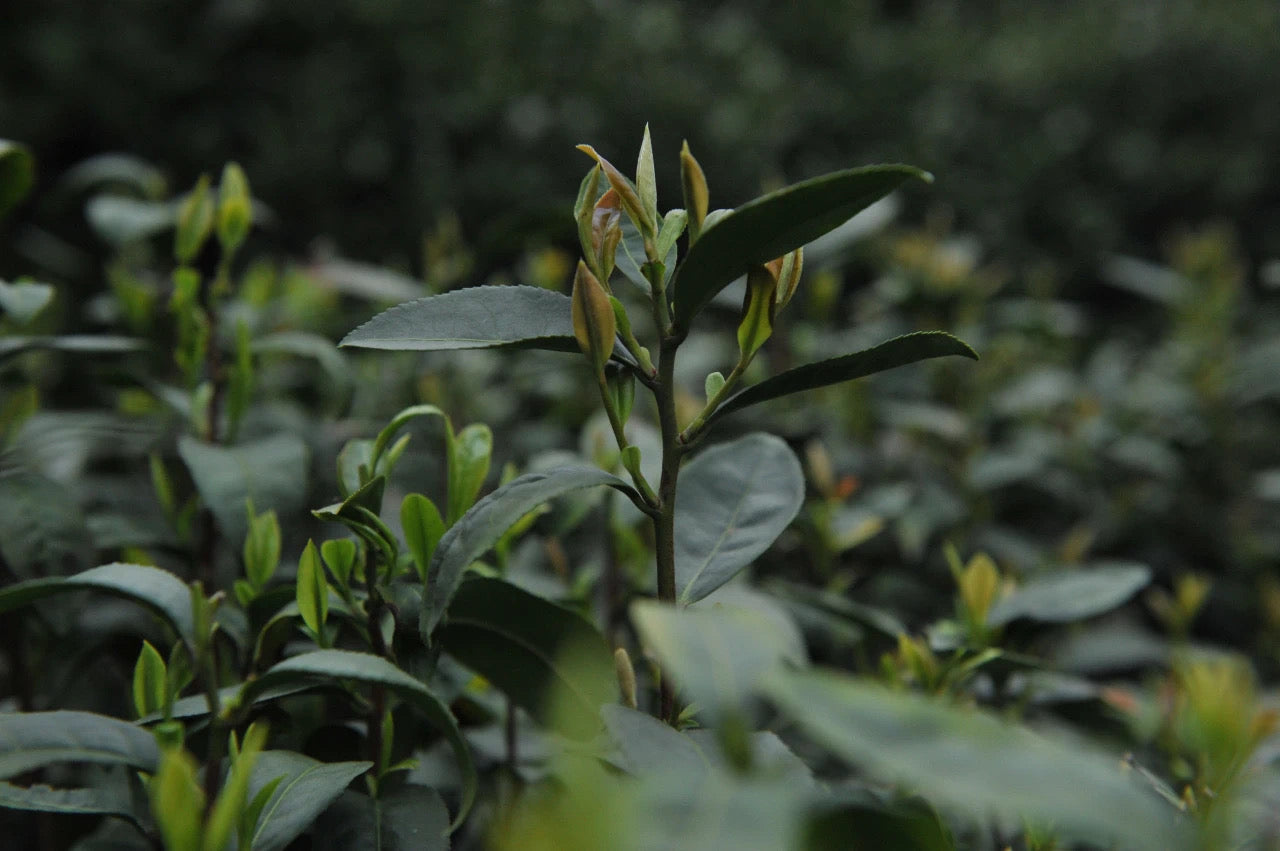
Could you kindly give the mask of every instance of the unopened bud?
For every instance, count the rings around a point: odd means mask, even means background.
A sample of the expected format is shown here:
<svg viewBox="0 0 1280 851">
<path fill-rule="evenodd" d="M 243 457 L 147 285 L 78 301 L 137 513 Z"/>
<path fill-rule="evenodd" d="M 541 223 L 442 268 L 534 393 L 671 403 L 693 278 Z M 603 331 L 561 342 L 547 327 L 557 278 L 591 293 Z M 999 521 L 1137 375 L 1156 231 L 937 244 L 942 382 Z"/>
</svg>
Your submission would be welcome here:
<svg viewBox="0 0 1280 851">
<path fill-rule="evenodd" d="M 631 369 L 620 364 L 610 363 L 606 368 L 606 380 L 611 401 L 621 422 L 626 423 L 633 408 L 635 395 L 635 375 Z"/>
<path fill-rule="evenodd" d="M 743 360 L 750 359 L 772 334 L 774 316 L 776 311 L 775 294 L 777 286 L 776 272 L 768 266 L 752 266 L 748 273 L 741 320 L 737 332 L 738 341 Z"/>
<path fill-rule="evenodd" d="M 613 307 L 607 294 L 594 274 L 589 270 L 584 262 L 580 261 L 575 275 L 572 296 L 572 323 L 575 337 L 580 347 L 592 362 L 597 374 L 603 375 L 604 368 L 612 353 L 616 336 L 616 323 Z"/>
<path fill-rule="evenodd" d="M 628 653 L 625 648 L 619 647 L 614 652 L 615 669 L 623 704 L 632 709 L 638 708 L 636 675 Z"/>
<path fill-rule="evenodd" d="M 175 257 L 179 264 L 188 265 L 194 260 L 213 228 L 215 212 L 214 204 L 209 195 L 209 177 L 203 174 L 190 194 L 184 199 L 178 211 L 174 247 Z"/>
<path fill-rule="evenodd" d="M 621 239 L 621 203 L 617 192 L 611 188 L 597 202 L 592 212 L 591 231 L 591 245 L 598 262 L 598 268 L 602 277 L 602 283 L 606 283 L 615 265 L 616 250 Z"/>
<path fill-rule="evenodd" d="M 233 162 L 226 165 L 222 174 L 219 190 L 219 205 L 217 215 L 217 235 L 224 251 L 229 253 L 237 250 L 247 236 L 252 223 L 252 204 L 247 180 L 241 167 Z"/>
<path fill-rule="evenodd" d="M 792 298 L 797 290 L 803 268 L 803 248 L 798 248 L 783 257 L 779 275 L 776 299 L 778 309 L 785 307 Z"/>
<path fill-rule="evenodd" d="M 681 165 L 681 175 L 685 206 L 688 216 L 688 226 L 691 243 L 697 240 L 701 233 L 709 209 L 709 193 L 705 177 L 700 166 L 691 153 L 686 140 L 682 146 L 680 157 Z"/>
<path fill-rule="evenodd" d="M 656 236 L 657 222 L 648 215 L 635 185 L 613 165 L 596 152 L 592 146 L 583 144 L 576 147 L 597 161 L 603 171 L 611 186 L 618 194 L 623 209 L 644 236 L 651 239 Z"/>
<path fill-rule="evenodd" d="M 716 396 L 724 386 L 726 382 L 725 377 L 718 371 L 714 371 L 706 376 L 704 383 L 704 391 L 708 402 Z"/>
</svg>

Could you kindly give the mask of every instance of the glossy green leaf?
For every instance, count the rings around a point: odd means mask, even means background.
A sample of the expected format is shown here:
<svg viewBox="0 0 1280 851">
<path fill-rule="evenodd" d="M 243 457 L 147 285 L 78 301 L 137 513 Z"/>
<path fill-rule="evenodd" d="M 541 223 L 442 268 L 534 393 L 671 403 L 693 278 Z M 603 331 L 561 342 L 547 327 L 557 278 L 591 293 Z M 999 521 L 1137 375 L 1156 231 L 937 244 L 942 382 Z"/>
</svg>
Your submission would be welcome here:
<svg viewBox="0 0 1280 851">
<path fill-rule="evenodd" d="M 435 640 L 450 654 L 488 680 L 541 723 L 558 725 L 563 732 L 584 737 L 597 733 L 599 706 L 619 699 L 612 651 L 600 632 L 581 615 L 499 579 L 475 578 L 462 583 L 449 607 L 445 622 L 435 631 Z"/>
<path fill-rule="evenodd" d="M 55 291 L 52 286 L 32 281 L 20 280 L 14 283 L 9 283 L 0 279 L 0 315 L 19 324 L 27 324 L 47 306 L 53 298 Z"/>
<path fill-rule="evenodd" d="M 802 638 L 796 630 L 758 611 L 728 606 L 681 608 L 652 601 L 638 601 L 631 606 L 631 617 L 645 648 L 652 652 L 689 701 L 696 702 L 708 719 L 713 720 L 741 711 L 745 701 L 765 674 L 784 663 L 805 664 L 806 656 Z"/>
<path fill-rule="evenodd" d="M 261 754 L 254 766 L 249 786 L 250 801 L 274 781 L 279 781 L 270 794 L 252 832 L 252 851 L 281 851 L 306 830 L 327 807 L 343 793 L 351 781 L 372 767 L 372 762 L 323 763 L 302 754 L 288 751 L 266 751 Z"/>
<path fill-rule="evenodd" d="M 344 538 L 324 541 L 321 546 L 321 557 L 340 586 L 344 587 L 348 585 L 353 572 L 357 551 L 355 542 L 349 539 Z"/>
<path fill-rule="evenodd" d="M 158 770 L 149 785 L 151 809 L 166 851 L 199 851 L 202 844 L 205 809 L 205 796 L 199 782 L 197 765 L 191 755 L 181 748 L 164 751 Z"/>
<path fill-rule="evenodd" d="M 272 577 L 278 565 L 281 552 L 280 528 L 275 510 L 251 516 L 248 520 L 249 529 L 244 543 L 243 554 L 246 575 L 254 590 L 261 590 Z"/>
<path fill-rule="evenodd" d="M 257 510 L 275 509 L 280 516 L 291 516 L 305 508 L 309 462 L 309 448 L 297 435 L 279 432 L 271 436 L 231 446 L 213 445 L 185 435 L 178 442 L 179 454 L 186 465 L 205 505 L 212 511 L 223 533 L 237 548 L 241 546 L 247 532 L 246 501 L 251 499 Z"/>
<path fill-rule="evenodd" d="M 426 584 L 427 571 L 436 548 L 445 531 L 445 524 L 438 509 L 430 499 L 421 494 L 410 493 L 402 501 L 400 515 L 403 532 L 421 581 Z"/>
<path fill-rule="evenodd" d="M 371 654 L 340 650 L 320 650 L 292 657 L 277 664 L 257 679 L 247 683 L 241 693 L 241 700 L 248 702 L 272 688 L 349 680 L 385 686 L 418 711 L 444 735 L 454 750 L 463 780 L 463 797 L 462 804 L 453 824 L 455 828 L 465 817 L 474 801 L 477 785 L 476 769 L 467 745 L 451 712 L 425 685 L 383 658 Z"/>
<path fill-rule="evenodd" d="M 315 851 L 448 851 L 450 844 L 448 834 L 448 813 L 438 793 L 425 786 L 409 785 L 375 798 L 351 792 L 342 795 L 323 815 L 317 824 L 311 847 Z"/>
<path fill-rule="evenodd" d="M 977 354 L 966 344 L 946 332 L 926 331 L 897 337 L 866 350 L 797 367 L 768 378 L 729 397 L 711 417 L 711 422 L 744 407 L 777 398 L 859 378 L 926 359 L 954 355 L 977 359 Z"/>
<path fill-rule="evenodd" d="M 0 713 L 0 779 L 8 779 L 51 764 L 71 762 L 123 765 L 146 772 L 155 772 L 159 759 L 159 752 L 153 736 L 145 729 L 115 718 L 88 712 L 60 710 L 30 713 Z"/>
<path fill-rule="evenodd" d="M 673 317 L 676 328 L 687 331 L 693 318 L 724 287 L 747 272 L 749 268 L 785 255 L 835 228 L 912 177 L 931 180 L 927 173 L 907 165 L 877 165 L 836 172 L 805 181 L 756 199 L 732 211 L 713 226 L 704 229 L 675 272 L 671 292 L 675 300 Z"/>
<path fill-rule="evenodd" d="M 0 217 L 4 216 L 28 194 L 35 180 L 35 172 L 34 159 L 25 146 L 9 140 L 0 139 Z"/>
<path fill-rule="evenodd" d="M 68 577 L 50 577 L 26 581 L 0 589 L 0 614 L 52 595 L 69 591 L 96 590 L 132 600 L 143 605 L 165 620 L 183 640 L 194 642 L 194 625 L 189 587 L 170 572 L 147 566 L 119 563 L 112 563 Z"/>
<path fill-rule="evenodd" d="M 443 420 L 448 428 L 448 418 L 444 411 L 435 405 L 419 404 L 402 409 L 380 431 L 373 443 L 370 451 L 369 474 L 386 473 L 382 460 L 397 433 L 414 419 L 425 417 L 438 417 Z M 377 506 L 369 506 L 375 510 Z"/>
<path fill-rule="evenodd" d="M 424 640 L 429 642 L 460 584 L 467 567 L 495 545 L 506 531 L 526 514 L 546 502 L 574 491 L 596 486 L 610 486 L 636 498 L 634 490 L 623 480 L 597 468 L 576 465 L 523 475 L 490 493 L 474 505 L 440 540 L 428 570 L 427 585 L 420 617 L 420 630 Z"/>
<path fill-rule="evenodd" d="M 112 816 L 123 819 L 140 828 L 145 824 L 145 816 L 134 809 L 133 803 L 126 790 L 118 787 L 55 788 L 42 784 L 25 787 L 0 781 L 0 808 L 51 813 L 66 815 L 95 815 Z"/>
<path fill-rule="evenodd" d="M 692 778 L 707 777 L 711 766 L 706 756 L 690 737 L 648 714 L 615 703 L 602 708 L 600 713 L 610 738 L 618 748 L 622 764 L 630 773 L 638 775 L 671 773 Z"/>
<path fill-rule="evenodd" d="M 141 717 L 162 711 L 168 697 L 166 667 L 164 659 L 149 641 L 145 641 L 135 666 L 132 683 L 132 693 L 136 713 Z"/>
<path fill-rule="evenodd" d="M 989 626 L 998 626 L 1020 619 L 1051 623 L 1073 622 L 1100 615 L 1121 605 L 1151 582 L 1151 570 L 1143 564 L 1113 562 L 1079 570 L 1060 570 L 1029 581 L 998 601 L 989 612 L 986 620 Z"/>
<path fill-rule="evenodd" d="M 1012 818 L 1028 818 L 1101 845 L 1155 851 L 1188 847 L 1178 813 L 1124 771 L 1119 755 L 1096 754 L 1076 741 L 1057 741 L 979 711 L 956 708 L 918 695 L 895 692 L 831 672 L 774 670 L 764 681 L 762 692 L 807 735 L 835 753 L 884 780 L 907 784 L 937 804 L 972 814 L 997 814 Z"/>
<path fill-rule="evenodd" d="M 487 425 L 477 423 L 466 426 L 449 440 L 448 483 L 446 526 L 451 526 L 473 505 L 488 474 L 493 444 L 492 432 Z"/>
<path fill-rule="evenodd" d="M 340 346 L 393 350 L 439 350 L 485 348 L 532 348 L 571 352 L 580 351 L 572 330 L 570 298 L 562 294 L 530 286 L 483 286 L 464 289 L 408 302 L 385 311 L 352 331 L 341 341 Z M 629 363 L 635 362 L 620 345 L 615 347 L 614 357 Z"/>
<path fill-rule="evenodd" d="M 795 455 L 780 438 L 762 433 L 753 433 L 728 443 L 715 446 L 699 454 L 681 473 L 676 499 L 675 538 L 676 587 L 679 600 L 687 605 L 708 595 L 761 555 L 788 526 L 803 504 L 805 485 L 803 473 Z"/>
<path fill-rule="evenodd" d="M 299 561 L 296 585 L 296 600 L 299 612 L 305 624 L 318 636 L 322 635 L 328 612 L 328 585 L 317 549 L 312 541 L 308 541 Z"/>
</svg>

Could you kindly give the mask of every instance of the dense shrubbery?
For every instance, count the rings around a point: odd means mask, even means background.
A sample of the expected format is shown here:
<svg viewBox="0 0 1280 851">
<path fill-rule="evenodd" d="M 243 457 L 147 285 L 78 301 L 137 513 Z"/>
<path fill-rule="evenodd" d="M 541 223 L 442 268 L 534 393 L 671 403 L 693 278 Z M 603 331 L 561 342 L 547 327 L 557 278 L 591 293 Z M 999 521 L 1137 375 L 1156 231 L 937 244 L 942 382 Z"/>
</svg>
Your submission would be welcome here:
<svg viewBox="0 0 1280 851">
<path fill-rule="evenodd" d="M 20 281 L 2 286 L 0 544 L 6 575 L 0 804 L 8 833 L 50 848 L 190 847 L 233 840 L 254 848 L 580 847 L 1045 848 L 1072 846 L 1266 848 L 1276 841 L 1275 704 L 1258 683 L 1276 676 L 1280 613 L 1275 306 L 1229 228 L 1214 225 L 1172 236 L 1164 258 L 1111 257 L 1100 279 L 1142 324 L 1059 297 L 1070 276 L 1049 265 L 1016 282 L 997 247 L 943 223 L 898 226 L 893 196 L 805 248 L 803 276 L 785 312 L 775 309 L 799 273 L 794 257 L 763 272 L 738 254 L 793 247 L 736 231 L 733 253 L 702 242 L 706 281 L 742 262 L 748 280 L 683 304 L 699 279 L 664 258 L 686 219 L 658 216 L 643 155 L 635 183 L 587 179 L 576 208 L 585 266 L 554 248 L 525 254 L 501 276 L 534 287 L 460 291 L 473 247 L 441 230 L 428 262 L 426 283 L 336 260 L 280 262 L 246 234 L 253 202 L 238 168 L 169 201 L 137 160 L 95 159 L 48 188 L 50 197 L 86 201 L 89 226 L 113 248 L 101 293 Z M 879 354 L 829 365 L 810 393 L 722 419 L 706 402 L 778 375 L 858 349 Z M 700 443 L 680 479 L 689 497 L 665 533 L 658 461 Z M 351 333 L 349 344 L 433 350 L 499 343 L 495 351 L 357 352 L 332 343 L 383 306 L 424 295 Z M 979 363 L 945 357 L 852 383 L 820 386 L 933 355 L 963 352 L 934 330 L 949 329 L 981 351 Z M 477 330 L 458 327 L 485 300 L 522 300 Z M 6 187 L 23 183 L 25 152 L 0 147 Z M 652 565 L 674 532 L 674 588 Z M 690 218 L 701 225 L 695 169 L 683 169 Z M 749 524 L 711 510 L 737 497 Z M 911 173 L 891 170 L 859 206 Z M 653 389 L 659 415 L 630 395 Z M 592 288 L 613 280 L 616 308 Z M 840 217 L 792 235 L 803 243 Z M 720 543 L 701 553 L 700 527 Z M 645 604 L 654 593 L 689 606 Z"/>
</svg>

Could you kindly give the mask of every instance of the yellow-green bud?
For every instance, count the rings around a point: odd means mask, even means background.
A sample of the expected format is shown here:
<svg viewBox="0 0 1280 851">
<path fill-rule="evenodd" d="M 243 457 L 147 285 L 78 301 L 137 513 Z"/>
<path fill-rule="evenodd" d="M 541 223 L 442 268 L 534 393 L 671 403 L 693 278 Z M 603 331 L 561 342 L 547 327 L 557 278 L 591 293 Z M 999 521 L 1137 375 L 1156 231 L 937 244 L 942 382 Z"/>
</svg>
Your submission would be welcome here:
<svg viewBox="0 0 1280 851">
<path fill-rule="evenodd" d="M 615 670 L 620 689 L 623 704 L 635 710 L 638 706 L 637 697 L 637 682 L 633 666 L 628 653 L 625 648 L 618 647 L 614 652 Z"/>
<path fill-rule="evenodd" d="M 248 235 L 252 221 L 252 203 L 247 180 L 243 171 L 239 165 L 233 162 L 226 165 L 222 174 L 219 190 L 219 203 L 217 215 L 217 235 L 224 251 L 230 253 L 236 251 Z"/>
<path fill-rule="evenodd" d="M 575 275 L 572 294 L 572 324 L 575 337 L 583 351 L 592 362 L 597 374 L 603 376 L 604 368 L 612 353 L 616 336 L 616 321 L 613 308 L 608 295 L 597 279 L 584 262 L 580 261 Z"/>
<path fill-rule="evenodd" d="M 699 237 L 709 209 L 709 192 L 704 174 L 700 166 L 691 153 L 686 140 L 682 146 L 680 157 L 681 165 L 681 175 L 685 206 L 688 216 L 688 225 L 691 244 Z"/>
<path fill-rule="evenodd" d="M 175 239 L 175 257 L 180 264 L 187 265 L 193 261 L 211 232 L 214 224 L 215 209 L 213 201 L 209 196 L 209 179 L 207 175 L 202 175 L 193 190 L 183 201 L 178 212 Z"/>
<path fill-rule="evenodd" d="M 592 146 L 583 144 L 576 147 L 595 160 L 602 169 L 611 186 L 618 194 L 622 207 L 645 237 L 652 239 L 656 236 L 657 223 L 646 211 L 644 204 L 635 185 L 613 165 L 596 152 Z"/>
<path fill-rule="evenodd" d="M 748 273 L 742 315 L 737 334 L 741 355 L 744 361 L 750 359 L 772 334 L 774 317 L 776 310 L 775 294 L 777 286 L 776 272 L 767 266 L 752 266 Z"/>
<path fill-rule="evenodd" d="M 783 257 L 780 270 L 776 297 L 778 309 L 785 307 L 792 298 L 797 290 L 803 268 L 803 248 L 798 248 Z"/>
</svg>

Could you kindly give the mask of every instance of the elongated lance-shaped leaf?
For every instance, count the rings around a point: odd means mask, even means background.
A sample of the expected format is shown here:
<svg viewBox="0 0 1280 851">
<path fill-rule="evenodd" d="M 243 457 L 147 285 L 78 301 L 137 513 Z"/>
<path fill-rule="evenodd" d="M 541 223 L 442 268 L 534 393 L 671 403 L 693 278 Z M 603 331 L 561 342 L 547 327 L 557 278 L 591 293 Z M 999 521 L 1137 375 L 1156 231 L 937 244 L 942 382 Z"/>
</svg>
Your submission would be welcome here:
<svg viewBox="0 0 1280 851">
<path fill-rule="evenodd" d="M 70 591 L 95 590 L 132 600 L 148 608 L 168 623 L 182 640 L 194 645 L 195 629 L 188 586 L 172 574 L 154 567 L 114 562 L 68 577 L 45 577 L 15 584 L 0 590 L 0 614 L 4 613 L 52 595 Z"/>
<path fill-rule="evenodd" d="M 780 438 L 762 433 L 755 433 L 703 451 L 684 470 L 679 481 L 674 543 L 677 594 L 680 602 L 687 604 L 705 597 L 732 578 L 768 548 L 796 516 L 804 500 L 804 475 L 794 454 Z"/>
<path fill-rule="evenodd" d="M 147 730 L 116 718 L 87 712 L 63 710 L 31 713 L 0 713 L 0 779 L 7 779 L 54 763 L 75 762 L 123 765 L 146 772 L 155 772 L 159 758 L 159 751 L 154 738 Z"/>
<path fill-rule="evenodd" d="M 453 657 L 480 674 L 543 724 L 554 722 L 569 735 L 591 736 L 598 732 L 600 705 L 617 701 L 618 689 L 613 656 L 605 639 L 591 623 L 577 613 L 499 579 L 477 578 L 463 582 L 449 607 L 446 621 L 436 633 L 437 640 Z"/>
<path fill-rule="evenodd" d="M 986 621 L 996 627 L 1021 618 L 1039 622 L 1062 623 L 1077 621 L 1096 616 L 1118 607 L 1151 582 L 1151 571 L 1146 565 L 1129 562 L 1112 562 L 1081 570 L 1062 570 L 1028 582 L 1000 600 L 991 608 Z"/>
<path fill-rule="evenodd" d="M 371 762 L 350 762 L 324 763 L 302 754 L 288 751 L 264 751 L 255 762 L 249 785 L 249 799 L 253 800 L 264 789 L 276 781 L 253 828 L 251 847 L 254 851 L 280 851 L 305 831 L 315 820 L 347 787 L 349 783 L 372 766 Z"/>
<path fill-rule="evenodd" d="M 100 815 L 113 816 L 127 820 L 140 830 L 144 829 L 145 815 L 134 808 L 127 789 L 120 785 L 103 787 L 55 788 L 41 784 L 25 787 L 0 781 L 0 808 L 55 813 L 66 815 Z"/>
<path fill-rule="evenodd" d="M 477 773 L 470 752 L 454 717 L 446 705 L 421 682 L 383 658 L 371 654 L 340 650 L 318 650 L 287 659 L 274 666 L 257 679 L 246 684 L 240 695 L 241 701 L 247 703 L 266 690 L 304 682 L 329 682 L 352 680 L 386 687 L 423 714 L 447 739 L 455 752 L 463 780 L 463 800 L 452 827 L 456 829 L 467 815 L 474 801 L 477 787 Z"/>
<path fill-rule="evenodd" d="M 964 342 L 945 332 L 925 331 L 900 336 L 861 351 L 797 367 L 766 379 L 729 397 L 707 421 L 712 422 L 744 407 L 777 398 L 859 378 L 923 360 L 952 355 L 978 359 L 977 353 Z"/>
<path fill-rule="evenodd" d="M 1054 740 L 980 711 L 951 707 L 930 698 L 895 692 L 833 672 L 775 670 L 765 677 L 762 691 L 800 730 L 838 755 L 883 780 L 904 783 L 934 802 L 963 812 L 1029 819 L 1102 846 L 1157 851 L 1190 847 L 1185 824 L 1179 825 L 1180 812 L 1158 797 L 1124 769 L 1119 756 L 1094 753 L 1076 741 Z"/>
<path fill-rule="evenodd" d="M 427 585 L 420 616 L 420 630 L 424 641 L 430 643 L 432 634 L 443 618 L 468 566 L 495 545 L 504 533 L 523 516 L 545 502 L 576 490 L 600 486 L 613 487 L 638 500 L 636 492 L 622 479 L 594 467 L 569 466 L 520 476 L 481 499 L 448 530 L 437 546 L 428 570 Z"/>
<path fill-rule="evenodd" d="M 676 271 L 670 291 L 674 302 L 674 323 L 679 330 L 687 331 L 693 318 L 719 291 L 753 267 L 785 255 L 835 228 L 912 177 L 931 181 L 930 174 L 911 166 L 894 164 L 870 166 L 832 173 L 798 183 L 744 204 L 701 232 Z"/>
<path fill-rule="evenodd" d="M 571 302 L 568 296 L 533 286 L 480 286 L 410 301 L 382 312 L 348 334 L 339 345 L 374 349 L 423 351 L 486 348 L 531 348 L 569 352 L 579 352 L 571 321 Z M 629 364 L 635 361 L 619 343 L 614 349 L 613 357 Z"/>
</svg>

